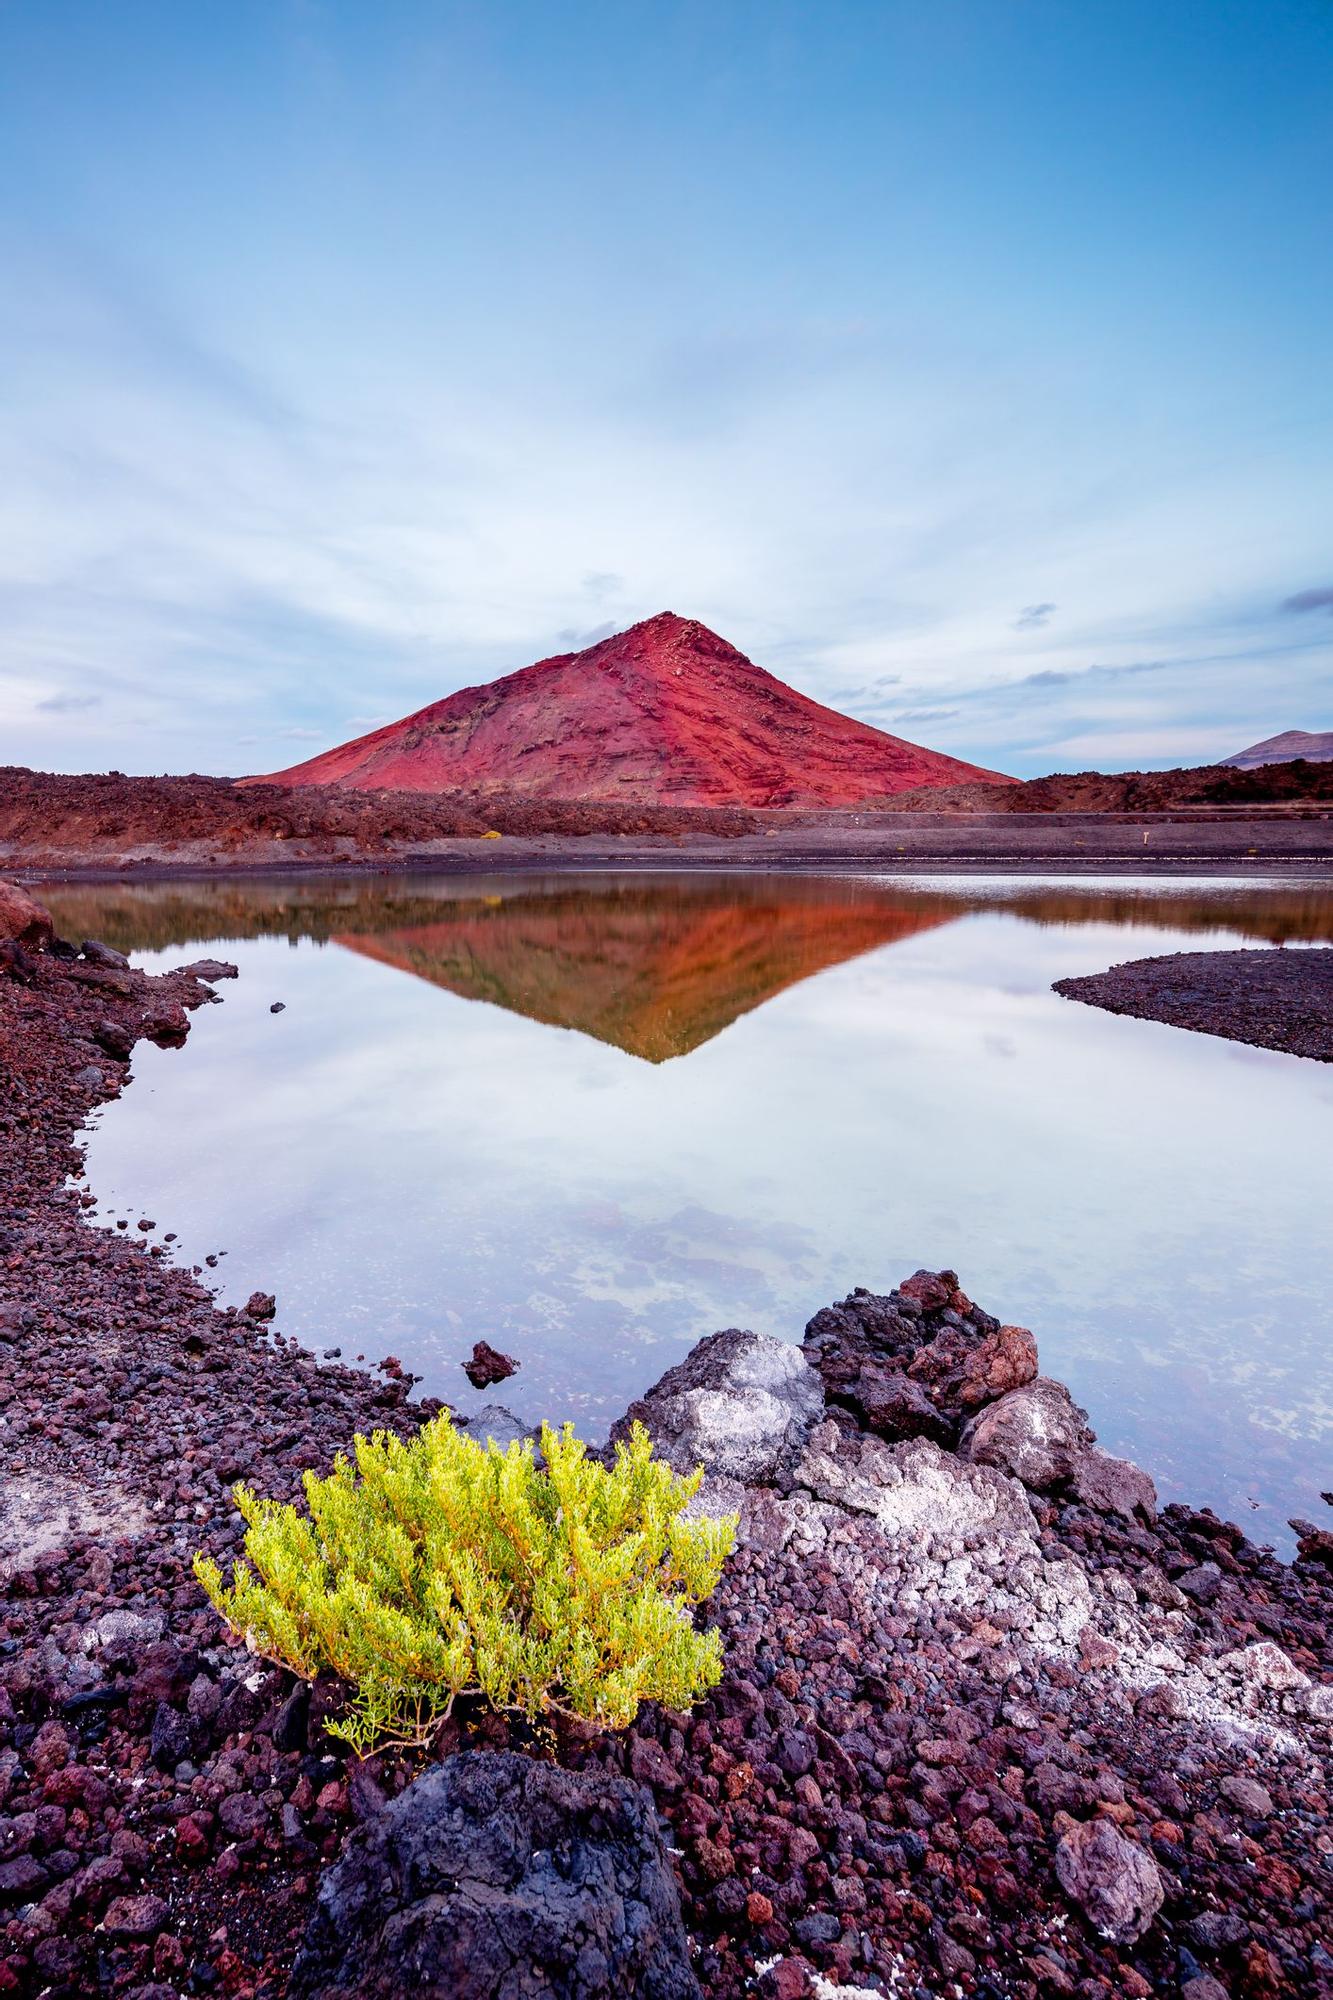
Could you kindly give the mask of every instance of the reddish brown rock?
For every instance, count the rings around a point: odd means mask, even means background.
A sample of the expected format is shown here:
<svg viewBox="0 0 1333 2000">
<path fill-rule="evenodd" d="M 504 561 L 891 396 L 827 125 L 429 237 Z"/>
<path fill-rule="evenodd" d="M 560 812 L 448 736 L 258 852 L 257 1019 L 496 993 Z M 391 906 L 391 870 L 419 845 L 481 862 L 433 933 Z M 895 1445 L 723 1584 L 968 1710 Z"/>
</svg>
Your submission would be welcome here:
<svg viewBox="0 0 1333 2000">
<path fill-rule="evenodd" d="M 514 1358 L 497 1350 L 484 1340 L 479 1340 L 474 1346 L 471 1357 L 460 1365 L 474 1387 L 481 1389 L 507 1379 L 515 1372 L 519 1365 Z"/>
<path fill-rule="evenodd" d="M 1101 1512 L 1119 1514 L 1130 1520 L 1140 1518 L 1150 1525 L 1156 1519 L 1157 1499 L 1155 1483 L 1147 1472 L 1132 1463 L 1094 1447 L 1080 1455 L 1074 1463 L 1071 1480 L 1073 1492 L 1087 1505 Z"/>
<path fill-rule="evenodd" d="M 132 1940 L 152 1939 L 165 1926 L 170 1914 L 168 1904 L 161 1898 L 151 1894 L 117 1897 L 108 1905 L 101 1927 L 109 1937 Z"/>
<path fill-rule="evenodd" d="M 1064 1385 L 1050 1378 L 1040 1377 L 982 1409 L 966 1426 L 959 1441 L 959 1454 L 975 1463 L 991 1465 L 1014 1476 L 1031 1489 L 1047 1490 L 1068 1480 L 1092 1439 L 1085 1412 L 1076 1405 Z"/>
<path fill-rule="evenodd" d="M 0 879 L 0 940 L 7 940 L 26 947 L 39 948 L 49 943 L 54 935 L 54 926 L 49 912 L 17 884 Z"/>
<path fill-rule="evenodd" d="M 965 1327 L 947 1328 L 909 1364 L 907 1375 L 928 1387 L 938 1402 L 970 1411 L 1034 1380 L 1039 1372 L 1036 1342 L 1030 1330 L 1014 1325 L 1003 1325 L 978 1341 Z"/>
</svg>

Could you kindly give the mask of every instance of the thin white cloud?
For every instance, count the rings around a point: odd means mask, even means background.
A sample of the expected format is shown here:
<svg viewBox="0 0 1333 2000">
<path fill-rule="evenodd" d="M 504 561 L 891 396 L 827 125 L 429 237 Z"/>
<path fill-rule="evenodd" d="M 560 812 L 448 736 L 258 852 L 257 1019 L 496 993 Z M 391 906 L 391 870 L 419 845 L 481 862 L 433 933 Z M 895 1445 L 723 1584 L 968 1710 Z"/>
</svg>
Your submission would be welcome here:
<svg viewBox="0 0 1333 2000">
<path fill-rule="evenodd" d="M 1104 440 L 1077 428 L 1078 375 L 1029 386 L 1013 358 L 908 336 L 902 327 L 769 326 L 755 342 L 681 349 L 670 364 L 633 345 L 600 383 L 575 382 L 563 402 L 506 374 L 387 373 L 360 403 L 341 396 L 336 370 L 257 363 L 200 338 L 144 284 L 98 266 L 74 273 L 45 262 L 22 269 L 26 318 L 0 329 L 0 362 L 15 390 L 0 425 L 0 605 L 8 640 L 0 703 L 8 756 L 69 769 L 92 763 L 234 770 L 284 763 L 283 742 L 334 742 L 547 653 L 585 644 L 667 606 L 708 622 L 777 674 L 867 720 L 932 728 L 939 748 L 1026 770 L 1058 743 L 1056 705 L 1079 742 L 1090 693 L 1105 699 L 1107 757 L 1134 686 L 1150 679 L 1173 744 L 1205 743 L 1220 711 L 1238 740 L 1324 720 L 1333 661 L 1313 636 L 1297 654 L 1272 576 L 1318 560 L 1309 486 L 1262 476 L 1239 455 L 1231 471 L 1151 483 L 1131 450 L 1109 472 Z M 1014 581 L 1039 561 L 1051 595 L 1014 615 Z"/>
</svg>

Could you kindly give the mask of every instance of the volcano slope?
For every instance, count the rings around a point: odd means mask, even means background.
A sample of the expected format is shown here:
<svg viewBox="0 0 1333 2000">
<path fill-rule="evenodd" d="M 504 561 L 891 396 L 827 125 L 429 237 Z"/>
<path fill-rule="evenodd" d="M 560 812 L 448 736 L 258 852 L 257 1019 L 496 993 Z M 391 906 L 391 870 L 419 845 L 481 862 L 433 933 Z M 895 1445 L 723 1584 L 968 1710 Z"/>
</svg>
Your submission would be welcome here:
<svg viewBox="0 0 1333 2000">
<path fill-rule="evenodd" d="M 577 653 L 556 655 L 483 686 L 466 688 L 386 727 L 258 782 L 368 790 L 493 792 L 585 802 L 750 807 L 850 807 L 920 787 L 1011 783 L 1000 775 L 907 742 L 814 702 L 763 670 L 702 624 L 665 612 Z"/>
</svg>

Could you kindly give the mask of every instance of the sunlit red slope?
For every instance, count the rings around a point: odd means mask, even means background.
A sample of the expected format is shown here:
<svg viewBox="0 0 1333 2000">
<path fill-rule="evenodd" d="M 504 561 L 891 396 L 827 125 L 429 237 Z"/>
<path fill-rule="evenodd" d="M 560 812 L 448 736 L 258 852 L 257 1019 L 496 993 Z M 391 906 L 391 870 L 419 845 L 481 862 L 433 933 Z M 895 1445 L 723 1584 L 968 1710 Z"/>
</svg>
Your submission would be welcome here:
<svg viewBox="0 0 1333 2000">
<path fill-rule="evenodd" d="M 481 687 L 465 689 L 398 722 L 272 776 L 269 782 L 412 791 L 501 792 L 549 798 L 639 804 L 847 807 L 921 786 L 958 784 L 998 775 L 904 741 L 818 704 L 773 677 L 698 622 L 664 613 L 577 653 L 554 656 Z"/>
<path fill-rule="evenodd" d="M 739 892 L 737 886 L 642 887 L 592 894 L 577 890 L 461 900 L 433 922 L 371 936 L 339 935 L 337 944 L 469 998 L 485 1000 L 539 1021 L 580 1031 L 653 1063 L 688 1053 L 785 988 L 831 966 L 954 919 L 957 901 L 864 894 L 857 897 L 783 883 L 765 891 Z"/>
</svg>

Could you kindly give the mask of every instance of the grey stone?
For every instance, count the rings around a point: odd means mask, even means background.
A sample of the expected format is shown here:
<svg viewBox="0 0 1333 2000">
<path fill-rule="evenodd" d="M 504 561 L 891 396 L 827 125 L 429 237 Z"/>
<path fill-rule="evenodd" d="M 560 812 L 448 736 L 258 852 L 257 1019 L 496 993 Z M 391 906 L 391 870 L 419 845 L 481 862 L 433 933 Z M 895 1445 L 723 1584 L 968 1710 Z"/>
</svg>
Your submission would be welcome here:
<svg viewBox="0 0 1333 2000">
<path fill-rule="evenodd" d="M 268 1810 L 261 1799 L 249 1792 L 237 1792 L 223 1798 L 218 1809 L 218 1817 L 225 1832 L 232 1840 L 243 1841 L 252 1839 L 265 1831 L 269 1823 Z"/>
<path fill-rule="evenodd" d="M 1236 1774 L 1223 1779 L 1219 1788 L 1222 1797 L 1249 1819 L 1264 1819 L 1270 1817 L 1275 1808 L 1272 1796 L 1260 1782 L 1242 1774 Z"/>
<path fill-rule="evenodd" d="M 1250 1936 L 1250 1927 L 1247 1921 L 1237 1913 L 1218 1910 L 1203 1912 L 1187 1924 L 1188 1932 L 1193 1942 L 1206 1951 L 1214 1952 L 1245 1943 Z"/>
<path fill-rule="evenodd" d="M 502 1449 L 507 1449 L 510 1444 L 528 1442 L 535 1434 L 504 1406 L 488 1404 L 459 1423 L 465 1425 L 470 1437 L 482 1444 L 491 1439 Z"/>
<path fill-rule="evenodd" d="M 155 1610 L 141 1612 L 128 1609 L 113 1609 L 103 1613 L 84 1628 L 81 1640 L 82 1649 L 89 1654 L 104 1651 L 112 1657 L 133 1657 L 145 1646 L 160 1638 L 164 1629 L 165 1621 L 163 1614 Z"/>
<path fill-rule="evenodd" d="M 824 1404 L 822 1381 L 799 1348 L 770 1336 L 732 1328 L 704 1338 L 678 1366 L 668 1371 L 611 1431 L 612 1442 L 627 1437 L 632 1421 L 644 1423 L 659 1453 L 683 1474 L 702 1464 L 707 1473 L 748 1483 L 764 1483 L 787 1476 Z"/>
<path fill-rule="evenodd" d="M 325 1875 L 288 1991 L 297 2000 L 389 2000 L 410 1992 L 416 2000 L 651 2000 L 698 2000 L 675 1883 L 651 1800 L 639 1786 L 605 1771 L 574 1773 L 511 1753 L 467 1752 L 430 1769 L 350 1837 L 341 1858 Z"/>
<path fill-rule="evenodd" d="M 1197 1603 L 1209 1605 L 1215 1601 L 1222 1589 L 1222 1575 L 1217 1563 L 1206 1562 L 1182 1574 L 1177 1579 L 1178 1588 Z"/>
<path fill-rule="evenodd" d="M 1103 1936 L 1118 1944 L 1132 1943 L 1148 1929 L 1164 1901 L 1163 1882 L 1154 1859 L 1108 1820 L 1097 1819 L 1073 1825 L 1056 1846 L 1056 1872 L 1063 1890 Z"/>
</svg>

